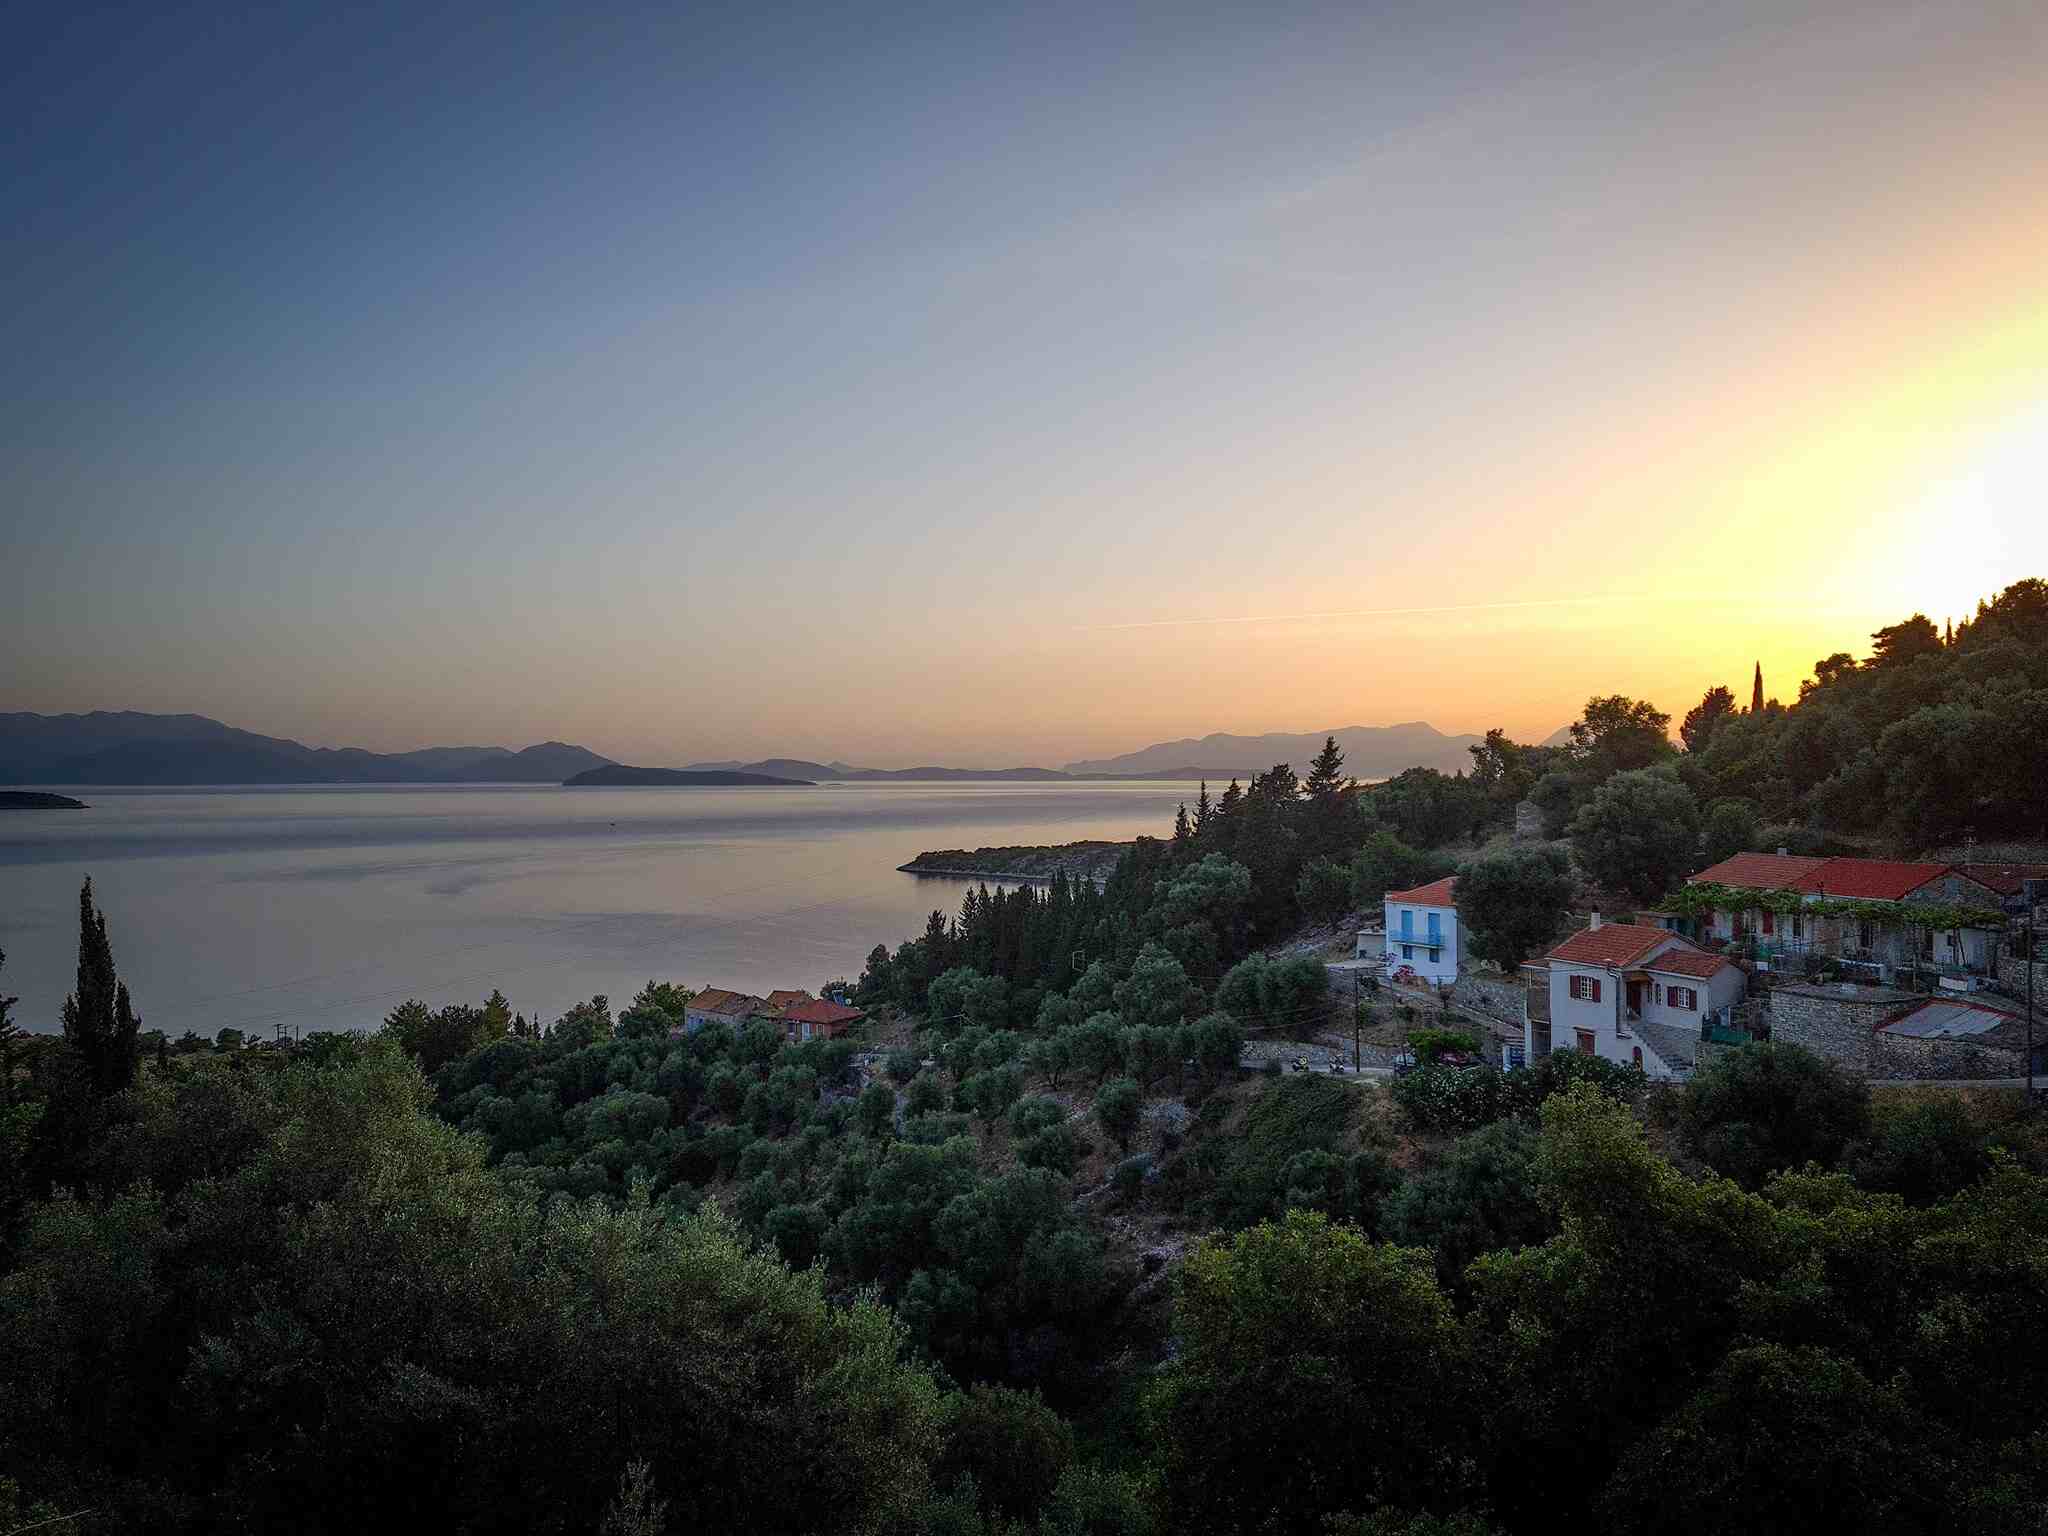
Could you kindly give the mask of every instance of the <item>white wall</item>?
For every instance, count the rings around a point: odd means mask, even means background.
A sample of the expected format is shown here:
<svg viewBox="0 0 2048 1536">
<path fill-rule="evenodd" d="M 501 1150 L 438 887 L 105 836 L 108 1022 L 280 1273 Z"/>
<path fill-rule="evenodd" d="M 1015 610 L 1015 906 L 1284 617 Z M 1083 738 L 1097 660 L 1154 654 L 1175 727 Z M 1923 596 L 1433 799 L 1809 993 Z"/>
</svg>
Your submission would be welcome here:
<svg viewBox="0 0 2048 1536">
<path fill-rule="evenodd" d="M 1651 968 L 1652 989 L 1643 1011 L 1644 1017 L 1654 1022 L 1680 1027 L 1697 1028 L 1707 1015 L 1741 999 L 1744 988 L 1740 969 L 1732 965 L 1724 966 L 1707 978 L 1665 976 L 1654 971 L 1654 961 Z M 1690 987 L 1697 995 L 1697 1007 L 1689 1011 L 1668 1001 L 1672 987 Z M 1656 988 L 1665 988 L 1665 1002 L 1658 1002 Z"/>
<path fill-rule="evenodd" d="M 1420 978 L 1435 984 L 1455 981 L 1465 957 L 1465 941 L 1455 908 L 1388 901 L 1384 903 L 1386 962 L 1389 974 L 1405 965 L 1412 968 Z M 1429 916 L 1437 916 L 1441 943 L 1435 950 L 1436 960 L 1432 961 L 1428 938 Z M 1411 934 L 1406 937 L 1400 932 L 1402 913 L 1409 913 Z"/>
</svg>

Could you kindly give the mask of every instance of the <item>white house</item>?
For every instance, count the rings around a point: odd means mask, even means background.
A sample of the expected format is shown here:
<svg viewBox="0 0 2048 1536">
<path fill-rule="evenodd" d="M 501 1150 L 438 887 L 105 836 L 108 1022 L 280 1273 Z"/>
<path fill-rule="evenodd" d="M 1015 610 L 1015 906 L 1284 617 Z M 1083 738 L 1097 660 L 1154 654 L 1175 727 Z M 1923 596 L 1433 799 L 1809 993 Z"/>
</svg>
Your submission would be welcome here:
<svg viewBox="0 0 2048 1536">
<path fill-rule="evenodd" d="M 1453 896 L 1454 875 L 1408 891 L 1390 892 L 1385 897 L 1384 969 L 1392 977 L 1406 967 L 1431 985 L 1455 982 L 1467 951 Z"/>
<path fill-rule="evenodd" d="M 1533 1008 L 1525 1018 L 1525 1052 L 1532 1061 L 1554 1049 L 1576 1049 L 1622 1063 L 1636 1063 L 1654 1078 L 1677 1077 L 1691 1071 L 1704 1025 L 1743 998 L 1746 984 L 1742 969 L 1666 929 L 1630 924 L 1604 924 L 1596 913 L 1589 928 L 1576 932 L 1524 968 L 1547 982 L 1548 1028 L 1540 1038 Z"/>
</svg>

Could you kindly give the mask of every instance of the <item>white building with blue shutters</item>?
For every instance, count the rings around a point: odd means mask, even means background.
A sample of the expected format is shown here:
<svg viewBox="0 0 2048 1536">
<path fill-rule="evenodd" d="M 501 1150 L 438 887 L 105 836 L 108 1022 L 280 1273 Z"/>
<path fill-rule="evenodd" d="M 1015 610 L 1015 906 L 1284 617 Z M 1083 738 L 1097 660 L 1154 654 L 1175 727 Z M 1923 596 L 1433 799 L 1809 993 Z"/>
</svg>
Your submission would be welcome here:
<svg viewBox="0 0 2048 1536">
<path fill-rule="evenodd" d="M 1465 942 L 1453 897 L 1454 875 L 1411 890 L 1388 893 L 1384 898 L 1385 922 L 1385 973 L 1394 978 L 1405 968 L 1432 985 L 1454 982 L 1466 957 Z"/>
</svg>

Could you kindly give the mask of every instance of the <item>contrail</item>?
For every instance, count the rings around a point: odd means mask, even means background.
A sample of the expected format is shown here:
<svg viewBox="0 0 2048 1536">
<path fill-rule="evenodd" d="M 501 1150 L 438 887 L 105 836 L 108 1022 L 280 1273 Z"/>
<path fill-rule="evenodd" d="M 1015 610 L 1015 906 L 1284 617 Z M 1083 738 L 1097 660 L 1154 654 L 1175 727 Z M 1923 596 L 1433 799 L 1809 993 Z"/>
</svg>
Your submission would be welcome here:
<svg viewBox="0 0 2048 1536">
<path fill-rule="evenodd" d="M 1669 599 L 1640 596 L 1589 596 L 1552 599 L 1421 606 L 1337 609 L 1278 614 L 1214 617 L 1186 617 L 1074 626 L 1085 631 L 1116 631 L 1154 628 L 1283 622 L 1342 617 L 1409 615 L 1574 606 L 1634 604 L 1652 601 L 1665 602 Z"/>
</svg>

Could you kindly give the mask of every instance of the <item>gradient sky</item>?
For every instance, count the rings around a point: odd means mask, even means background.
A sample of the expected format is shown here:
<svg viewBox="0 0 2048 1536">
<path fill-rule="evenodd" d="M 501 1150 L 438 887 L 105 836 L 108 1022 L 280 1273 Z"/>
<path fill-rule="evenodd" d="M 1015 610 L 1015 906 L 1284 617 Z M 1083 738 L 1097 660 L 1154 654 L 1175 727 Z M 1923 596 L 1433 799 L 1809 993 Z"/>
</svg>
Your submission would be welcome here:
<svg viewBox="0 0 2048 1536">
<path fill-rule="evenodd" d="M 0 315 L 1 708 L 195 710 L 278 735 L 383 748 L 564 737 L 639 762 L 787 753 L 875 762 L 1057 762 L 1177 735 L 1402 721 L 1546 735 L 1592 691 L 1644 694 L 1676 712 L 1762 658 L 1773 693 L 1915 607 L 1942 619 L 2048 559 L 2048 6 L 2012 3 L 1417 4 L 1322 7 L 332 7 L 8 6 L 0 39 Z"/>
</svg>

